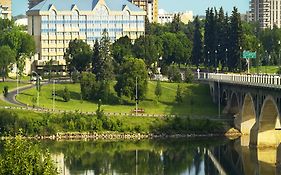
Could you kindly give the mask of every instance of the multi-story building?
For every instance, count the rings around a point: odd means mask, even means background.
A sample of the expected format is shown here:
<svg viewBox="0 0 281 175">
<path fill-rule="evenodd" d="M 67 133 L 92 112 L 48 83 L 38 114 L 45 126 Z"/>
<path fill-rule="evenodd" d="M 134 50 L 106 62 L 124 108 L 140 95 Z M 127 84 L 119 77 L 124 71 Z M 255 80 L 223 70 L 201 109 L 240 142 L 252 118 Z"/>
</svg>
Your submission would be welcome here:
<svg viewBox="0 0 281 175">
<path fill-rule="evenodd" d="M 12 15 L 11 16 L 12 12 L 12 9 L 11 0 L 0 0 L 0 18 L 9 19 L 11 19 Z"/>
<path fill-rule="evenodd" d="M 273 26 L 281 27 L 281 0 L 250 0 L 250 11 L 249 20 L 252 21 L 258 22 L 261 28 L 273 28 Z"/>
<path fill-rule="evenodd" d="M 192 21 L 193 21 L 193 12 L 191 11 L 176 13 L 178 12 L 171 13 L 164 11 L 166 10 L 161 9 L 159 10 L 158 19 L 158 23 L 163 24 L 167 23 L 171 23 L 173 20 L 175 16 L 176 15 L 180 15 L 181 22 L 185 23 L 183 24 L 187 24 Z"/>
<path fill-rule="evenodd" d="M 86 42 L 91 46 L 93 46 L 95 40 L 101 38 L 103 30 L 106 29 L 111 40 L 113 41 L 123 36 L 127 36 L 132 39 L 136 39 L 142 35 L 144 35 L 145 29 L 145 18 L 146 12 L 126 0 L 66 0 L 45 0 L 27 11 L 28 21 L 28 31 L 35 39 L 36 47 L 38 55 L 38 60 L 34 61 L 37 68 L 41 66 L 50 60 L 57 61 L 57 64 L 61 65 L 65 64 L 65 60 L 63 59 L 64 53 L 68 47 L 71 40 L 78 39 L 84 40 Z"/>
<path fill-rule="evenodd" d="M 29 9 L 33 8 L 35 6 L 41 2 L 45 0 L 29 0 L 28 6 L 29 4 Z"/>
<path fill-rule="evenodd" d="M 133 3 L 142 9 L 146 11 L 148 19 L 150 22 L 154 22 L 157 23 L 158 21 L 158 0 L 128 0 Z"/>
</svg>

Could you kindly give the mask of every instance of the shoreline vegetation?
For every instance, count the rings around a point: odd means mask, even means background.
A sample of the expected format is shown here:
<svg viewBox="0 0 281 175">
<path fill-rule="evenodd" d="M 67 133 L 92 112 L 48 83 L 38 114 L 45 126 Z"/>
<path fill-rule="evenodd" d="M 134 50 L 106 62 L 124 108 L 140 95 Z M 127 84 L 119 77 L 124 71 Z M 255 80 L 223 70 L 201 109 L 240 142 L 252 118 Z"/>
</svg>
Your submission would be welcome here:
<svg viewBox="0 0 281 175">
<path fill-rule="evenodd" d="M 189 117 L 151 117 L 139 117 L 117 116 L 107 116 L 101 111 L 97 111 L 97 115 L 90 115 L 77 113 L 50 114 L 31 112 L 33 113 L 19 110 L 15 111 L 5 110 L 0 110 L 0 132 L 2 140 L 12 139 L 15 136 L 19 134 L 24 138 L 29 139 L 44 140 L 69 140 L 76 139 L 83 140 L 87 139 L 94 140 L 133 140 L 146 139 L 169 138 L 185 138 L 208 137 L 221 137 L 225 136 L 230 137 L 236 137 L 241 134 L 236 130 L 231 128 L 230 124 L 224 122 L 214 121 L 207 119 L 192 119 Z"/>
</svg>

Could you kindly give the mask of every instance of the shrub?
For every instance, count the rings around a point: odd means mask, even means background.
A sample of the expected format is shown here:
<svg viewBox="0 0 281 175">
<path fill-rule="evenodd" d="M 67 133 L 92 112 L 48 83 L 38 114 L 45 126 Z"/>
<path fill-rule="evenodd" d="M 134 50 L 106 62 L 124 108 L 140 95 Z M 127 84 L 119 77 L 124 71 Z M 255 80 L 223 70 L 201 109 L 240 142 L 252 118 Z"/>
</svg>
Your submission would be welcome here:
<svg viewBox="0 0 281 175">
<path fill-rule="evenodd" d="M 63 91 L 62 97 L 65 102 L 71 101 L 70 100 L 70 93 L 67 87 L 65 87 Z"/>
<path fill-rule="evenodd" d="M 4 98 L 5 97 L 7 97 L 8 93 L 8 86 L 4 86 L 3 91 Z"/>
<path fill-rule="evenodd" d="M 179 67 L 175 65 L 171 65 L 170 67 L 169 65 L 168 72 L 168 77 L 171 82 L 181 82 L 182 80 L 181 73 Z"/>
<path fill-rule="evenodd" d="M 192 82 L 194 79 L 194 74 L 190 68 L 186 68 L 185 72 L 184 76 L 185 74 L 185 82 L 188 83 L 192 83 Z"/>
</svg>

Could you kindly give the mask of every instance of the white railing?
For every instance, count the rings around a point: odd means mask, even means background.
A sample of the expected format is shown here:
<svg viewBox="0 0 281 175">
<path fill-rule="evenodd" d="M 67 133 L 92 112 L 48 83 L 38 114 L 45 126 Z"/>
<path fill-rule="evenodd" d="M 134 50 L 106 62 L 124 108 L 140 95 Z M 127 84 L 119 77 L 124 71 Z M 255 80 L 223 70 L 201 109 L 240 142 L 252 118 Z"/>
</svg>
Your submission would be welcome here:
<svg viewBox="0 0 281 175">
<path fill-rule="evenodd" d="M 246 85 L 257 86 L 268 87 L 277 88 L 281 88 L 281 76 L 277 75 L 247 75 L 231 74 L 211 73 L 199 73 L 201 74 L 197 74 L 196 79 L 200 81 L 216 81 L 229 83 Z"/>
</svg>

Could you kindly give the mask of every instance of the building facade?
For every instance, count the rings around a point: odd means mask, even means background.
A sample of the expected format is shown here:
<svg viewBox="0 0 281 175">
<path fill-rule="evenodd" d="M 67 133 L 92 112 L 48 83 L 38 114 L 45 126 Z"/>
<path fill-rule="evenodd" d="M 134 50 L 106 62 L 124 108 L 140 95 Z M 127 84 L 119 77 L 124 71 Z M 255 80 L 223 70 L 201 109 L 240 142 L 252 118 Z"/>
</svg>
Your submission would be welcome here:
<svg viewBox="0 0 281 175">
<path fill-rule="evenodd" d="M 35 39 L 36 47 L 38 55 L 38 60 L 35 60 L 35 66 L 38 67 L 50 60 L 56 61 L 58 65 L 65 65 L 65 60 L 63 59 L 64 53 L 68 47 L 71 40 L 80 39 L 88 43 L 91 47 L 94 45 L 94 41 L 101 38 L 103 30 L 106 29 L 111 40 L 113 41 L 123 36 L 127 36 L 132 39 L 136 39 L 142 35 L 144 35 L 145 29 L 145 18 L 146 12 L 126 0 L 85 0 L 81 1 L 73 0 L 46 0 L 27 11 L 28 21 L 28 31 Z"/>
<path fill-rule="evenodd" d="M 11 0 L 0 0 L 0 18 L 7 19 L 11 19 L 12 17 L 12 7 Z"/>
<path fill-rule="evenodd" d="M 273 28 L 274 26 L 281 27 L 281 0 L 250 0 L 250 10 L 249 21 L 253 21 L 258 22 L 261 28 Z"/>
<path fill-rule="evenodd" d="M 158 23 L 163 24 L 167 23 L 171 23 L 173 20 L 175 15 L 179 14 L 180 16 L 181 22 L 185 23 L 183 24 L 188 24 L 188 23 L 193 21 L 193 12 L 191 11 L 177 13 L 177 12 L 172 13 L 168 12 L 164 11 L 166 10 L 161 9 L 159 10 L 158 19 Z"/>
<path fill-rule="evenodd" d="M 133 3 L 145 11 L 146 11 L 148 19 L 151 22 L 153 22 L 157 23 L 158 21 L 158 0 L 128 0 Z"/>
</svg>

